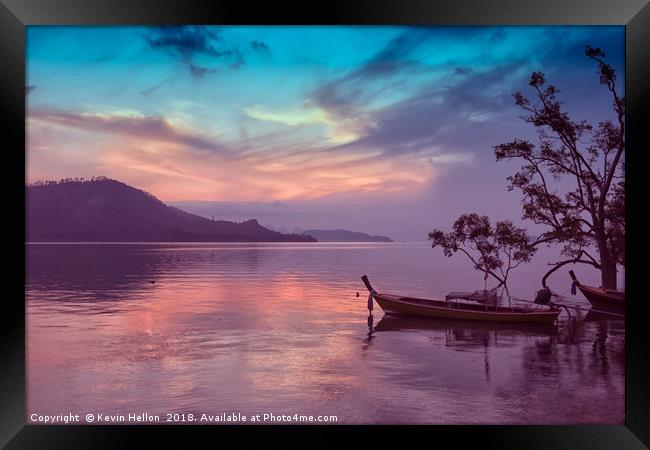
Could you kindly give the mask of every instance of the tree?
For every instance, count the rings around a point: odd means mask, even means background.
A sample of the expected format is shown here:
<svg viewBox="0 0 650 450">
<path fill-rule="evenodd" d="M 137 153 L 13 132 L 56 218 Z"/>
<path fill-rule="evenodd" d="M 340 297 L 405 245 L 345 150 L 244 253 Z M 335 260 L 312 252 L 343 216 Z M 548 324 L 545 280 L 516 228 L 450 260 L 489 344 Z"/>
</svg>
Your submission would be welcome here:
<svg viewBox="0 0 650 450">
<path fill-rule="evenodd" d="M 533 125 L 538 131 L 538 146 L 526 140 L 517 139 L 494 147 L 496 160 L 524 160 L 520 170 L 508 178 L 508 190 L 519 189 L 523 195 L 523 219 L 547 226 L 548 230 L 540 235 L 531 245 L 563 243 L 562 255 L 567 259 L 551 263 L 552 267 L 542 278 L 543 285 L 550 274 L 566 264 L 588 264 L 600 270 L 603 289 L 617 289 L 617 264 L 624 265 L 625 203 L 624 167 L 625 127 L 625 113 L 624 98 L 617 93 L 615 69 L 605 62 L 605 54 L 601 49 L 588 46 L 584 54 L 597 63 L 600 82 L 610 92 L 615 120 L 603 120 L 595 127 L 585 121 L 575 122 L 562 108 L 562 103 L 557 99 L 558 89 L 548 83 L 543 73 L 534 71 L 529 82 L 534 92 L 534 101 L 529 100 L 520 91 L 514 94 L 515 104 L 525 111 L 524 121 Z M 561 193 L 550 184 L 554 181 L 569 181 L 571 186 L 567 192 Z M 597 254 L 591 254 L 595 247 Z"/>
<path fill-rule="evenodd" d="M 432 242 L 432 248 L 441 247 L 445 256 L 450 257 L 455 253 L 459 251 L 467 256 L 474 265 L 474 268 L 485 273 L 485 280 L 490 276 L 499 282 L 498 287 L 503 286 L 507 289 L 507 281 L 510 271 L 516 268 L 523 262 L 529 262 L 536 251 L 526 234 L 525 229 L 516 227 L 510 221 L 501 221 L 492 226 L 488 217 L 472 213 L 462 215 L 454 222 L 451 233 L 445 233 L 436 229 L 429 233 L 428 237 Z"/>
</svg>

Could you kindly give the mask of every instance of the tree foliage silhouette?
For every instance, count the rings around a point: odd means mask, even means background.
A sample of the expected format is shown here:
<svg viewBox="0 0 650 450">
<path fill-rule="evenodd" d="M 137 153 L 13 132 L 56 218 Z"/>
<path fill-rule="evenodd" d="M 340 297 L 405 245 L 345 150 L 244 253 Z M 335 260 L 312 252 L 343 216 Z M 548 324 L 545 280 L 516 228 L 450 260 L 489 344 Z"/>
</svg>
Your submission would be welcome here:
<svg viewBox="0 0 650 450">
<path fill-rule="evenodd" d="M 564 260 L 550 263 L 552 267 L 542 278 L 543 285 L 550 274 L 566 264 L 588 264 L 600 270 L 603 288 L 617 289 L 617 264 L 624 265 L 625 205 L 624 162 L 625 132 L 625 113 L 624 98 L 617 93 L 615 68 L 605 62 L 605 54 L 601 49 L 588 46 L 584 54 L 597 63 L 600 82 L 610 93 L 615 120 L 604 120 L 594 126 L 585 121 L 578 122 L 571 119 L 557 98 L 558 89 L 548 83 L 543 73 L 534 71 L 529 81 L 534 93 L 534 100 L 527 99 L 521 92 L 514 93 L 515 103 L 527 113 L 522 118 L 538 130 L 538 145 L 519 139 L 493 147 L 496 160 L 522 160 L 523 164 L 518 172 L 508 178 L 508 190 L 518 189 L 522 192 L 523 218 L 548 227 L 532 245 L 547 243 L 562 243 Z M 553 182 L 569 182 L 572 187 L 562 194 Z"/>
<path fill-rule="evenodd" d="M 501 221 L 492 226 L 488 217 L 473 213 L 462 215 L 454 222 L 451 233 L 445 233 L 440 230 L 434 229 L 428 236 L 433 248 L 440 247 L 445 255 L 449 257 L 459 251 L 468 257 L 476 269 L 485 273 L 486 280 L 490 275 L 500 283 L 496 287 L 504 286 L 507 290 L 507 280 L 511 270 L 515 269 L 522 263 L 530 261 L 537 249 L 532 245 L 524 229 L 516 227 L 510 221 Z"/>
<path fill-rule="evenodd" d="M 542 72 L 533 72 L 529 81 L 534 96 L 531 100 L 519 91 L 514 94 L 515 104 L 526 112 L 522 119 L 537 128 L 538 144 L 520 138 L 493 147 L 496 161 L 513 160 L 524 162 L 519 170 L 508 178 L 508 190 L 520 190 L 522 194 L 523 219 L 546 226 L 547 230 L 531 242 L 522 229 L 500 222 L 492 229 L 487 217 L 474 214 L 464 214 L 456 221 L 450 234 L 435 230 L 428 234 L 433 247 L 441 247 L 447 257 L 460 250 L 470 258 L 475 267 L 505 284 L 508 272 L 522 262 L 529 262 L 538 245 L 563 244 L 562 255 L 565 259 L 550 263 L 551 268 L 542 278 L 542 285 L 546 288 L 546 278 L 566 264 L 588 264 L 601 271 L 602 286 L 606 289 L 617 289 L 617 264 L 625 265 L 625 190 L 624 167 L 625 129 L 625 100 L 617 91 L 615 69 L 604 60 L 606 56 L 603 50 L 586 46 L 585 55 L 597 64 L 600 83 L 608 90 L 615 119 L 605 119 L 595 126 L 585 121 L 574 121 L 563 108 L 558 98 L 559 90 L 548 82 Z M 504 252 L 502 245 L 510 245 L 511 252 Z M 477 252 L 478 257 L 472 256 L 472 251 Z"/>
</svg>

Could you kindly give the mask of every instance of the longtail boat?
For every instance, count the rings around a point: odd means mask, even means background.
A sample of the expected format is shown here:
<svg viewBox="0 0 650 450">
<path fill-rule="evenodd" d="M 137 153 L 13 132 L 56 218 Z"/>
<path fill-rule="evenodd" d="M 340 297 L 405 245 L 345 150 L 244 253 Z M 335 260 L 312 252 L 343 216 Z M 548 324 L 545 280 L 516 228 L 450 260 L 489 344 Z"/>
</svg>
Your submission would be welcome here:
<svg viewBox="0 0 650 450">
<path fill-rule="evenodd" d="M 617 291 L 607 290 L 590 286 L 582 285 L 578 280 L 572 269 L 569 272 L 573 282 L 572 287 L 577 287 L 585 297 L 591 304 L 594 309 L 621 314 L 625 314 L 625 297 L 624 293 Z M 575 293 L 574 288 L 571 293 Z"/>
<path fill-rule="evenodd" d="M 467 320 L 491 322 L 526 323 L 555 323 L 561 310 L 555 306 L 551 306 L 547 309 L 537 309 L 521 307 L 501 306 L 491 306 L 432 299 L 425 299 L 378 292 L 372 287 L 367 276 L 363 274 L 362 281 L 370 293 L 368 307 L 372 310 L 372 298 L 376 301 L 386 314 L 392 314 L 427 317 L 443 319 Z"/>
</svg>

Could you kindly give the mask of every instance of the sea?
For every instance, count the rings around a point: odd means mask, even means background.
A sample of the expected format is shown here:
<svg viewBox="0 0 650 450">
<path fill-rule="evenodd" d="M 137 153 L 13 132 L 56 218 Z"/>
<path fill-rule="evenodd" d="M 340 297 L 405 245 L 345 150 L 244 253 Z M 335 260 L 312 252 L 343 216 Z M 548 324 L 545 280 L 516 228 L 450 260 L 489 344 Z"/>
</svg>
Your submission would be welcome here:
<svg viewBox="0 0 650 450">
<path fill-rule="evenodd" d="M 438 299 L 451 291 L 471 291 L 485 288 L 484 279 L 461 254 L 448 258 L 425 242 L 387 243 L 27 243 L 26 316 L 27 423 L 63 423 L 55 417 L 76 416 L 79 423 L 102 424 L 156 422 L 172 425 L 270 424 L 624 424 L 624 357 L 625 321 L 619 317 L 594 313 L 580 293 L 572 296 L 568 265 L 549 278 L 550 286 L 570 308 L 571 316 L 563 311 L 556 326 L 532 327 L 385 316 L 377 304 L 368 312 L 368 293 L 360 278 L 366 273 L 376 291 Z M 510 274 L 508 302 L 532 301 L 543 274 L 557 257 L 550 249 Z M 599 285 L 599 274 L 585 265 L 573 267 L 583 284 Z"/>
</svg>

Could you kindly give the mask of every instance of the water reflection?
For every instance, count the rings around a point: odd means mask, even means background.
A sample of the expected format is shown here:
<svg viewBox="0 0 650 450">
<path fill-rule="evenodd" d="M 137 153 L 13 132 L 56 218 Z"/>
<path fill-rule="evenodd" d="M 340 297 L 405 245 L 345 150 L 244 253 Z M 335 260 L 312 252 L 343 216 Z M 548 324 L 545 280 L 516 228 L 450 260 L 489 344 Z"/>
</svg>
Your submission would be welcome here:
<svg viewBox="0 0 650 450">
<path fill-rule="evenodd" d="M 365 355 L 372 342 L 374 338 L 373 333 L 375 331 L 374 326 L 374 316 L 371 312 L 367 318 L 367 325 L 368 329 L 367 338 L 363 339 L 362 350 L 362 354 Z"/>
<path fill-rule="evenodd" d="M 497 347 L 513 347 L 522 339 L 532 336 L 547 336 L 551 338 L 560 333 L 555 325 L 543 324 L 523 324 L 489 323 L 470 321 L 453 321 L 431 318 L 421 318 L 398 315 L 384 315 L 370 333 L 397 332 L 426 332 L 432 334 L 431 340 L 443 346 L 457 351 L 478 350 L 483 350 L 485 380 L 490 381 L 490 348 Z M 546 345 L 546 340 L 536 340 L 534 344 L 538 347 Z"/>
<path fill-rule="evenodd" d="M 496 322 L 490 323 L 475 321 L 454 321 L 432 318 L 422 318 L 388 314 L 383 316 L 374 328 L 376 332 L 391 331 L 441 330 L 448 332 L 452 340 L 465 341 L 484 344 L 490 342 L 497 343 L 499 333 L 503 336 L 511 336 L 515 334 L 529 334 L 554 335 L 558 334 L 558 328 L 554 325 L 547 324 L 503 323 Z"/>
<path fill-rule="evenodd" d="M 160 259 L 143 252 L 136 246 L 130 248 L 126 246 L 92 244 L 86 245 L 41 245 L 33 244 L 28 246 L 26 265 L 28 277 L 28 287 L 31 291 L 30 300 L 40 300 L 39 294 L 48 294 L 41 299 L 49 301 L 117 301 L 127 298 L 133 298 L 150 289 L 150 282 L 159 279 Z"/>
<path fill-rule="evenodd" d="M 557 327 L 444 321 L 384 315 L 378 307 L 368 316 L 365 296 L 355 296 L 363 288 L 358 276 L 371 266 L 377 278 L 399 292 L 433 292 L 445 283 L 463 285 L 466 274 L 459 271 L 450 282 L 450 272 L 422 273 L 431 249 L 410 246 L 360 246 L 147 244 L 139 245 L 28 245 L 27 313 L 28 409 L 51 414 L 72 408 L 81 412 L 145 410 L 152 414 L 170 411 L 202 413 L 229 410 L 250 414 L 265 410 L 338 415 L 341 423 L 622 423 L 623 414 L 624 322 L 587 315 L 573 325 L 566 320 Z M 394 272 L 395 265 L 401 267 L 401 282 Z"/>
</svg>

